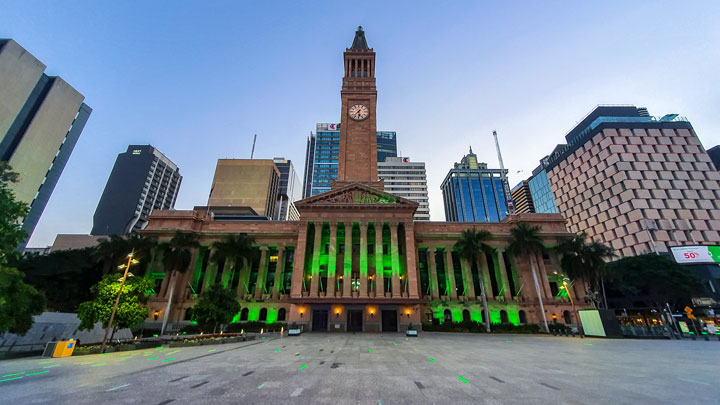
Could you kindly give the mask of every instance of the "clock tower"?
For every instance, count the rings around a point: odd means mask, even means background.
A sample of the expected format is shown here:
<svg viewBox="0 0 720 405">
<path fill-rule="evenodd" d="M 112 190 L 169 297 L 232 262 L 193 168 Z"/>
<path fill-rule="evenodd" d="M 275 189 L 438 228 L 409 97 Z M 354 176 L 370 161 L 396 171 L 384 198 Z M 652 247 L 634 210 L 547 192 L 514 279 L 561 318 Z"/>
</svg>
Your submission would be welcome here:
<svg viewBox="0 0 720 405">
<path fill-rule="evenodd" d="M 377 187 L 382 187 L 378 180 L 377 165 L 377 137 L 376 110 L 377 94 L 375 76 L 375 52 L 368 45 L 362 27 L 358 27 L 352 45 L 344 53 L 344 74 L 341 93 L 342 108 L 341 116 L 339 161 L 337 187 L 352 182 L 360 182 Z"/>
</svg>

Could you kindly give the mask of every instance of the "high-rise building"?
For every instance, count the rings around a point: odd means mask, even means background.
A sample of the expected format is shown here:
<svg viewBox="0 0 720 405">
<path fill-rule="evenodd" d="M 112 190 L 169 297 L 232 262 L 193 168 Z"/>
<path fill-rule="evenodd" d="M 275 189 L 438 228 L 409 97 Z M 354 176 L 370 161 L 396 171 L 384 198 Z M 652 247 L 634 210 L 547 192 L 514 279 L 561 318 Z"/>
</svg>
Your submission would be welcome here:
<svg viewBox="0 0 720 405">
<path fill-rule="evenodd" d="M 29 205 L 29 212 L 22 220 L 22 229 L 29 235 L 18 249 L 23 249 L 34 230 L 82 131 L 92 111 L 84 102 L 84 96 L 59 77 L 48 76 L 43 73 L 46 66 L 12 39 L 0 39 L 0 160 L 7 161 L 20 176 L 20 182 L 10 184 L 10 188 L 15 194 L 16 199 Z"/>
<path fill-rule="evenodd" d="M 378 163 L 385 162 L 387 158 L 392 157 L 397 157 L 397 146 L 396 131 L 377 131 L 377 159 Z"/>
<path fill-rule="evenodd" d="M 303 191 L 303 198 L 319 194 L 330 190 L 332 181 L 338 179 L 338 164 L 340 145 L 341 124 L 333 123 L 317 123 L 316 128 L 316 133 L 311 133 L 307 141 Z M 397 157 L 396 132 L 392 131 L 377 131 L 377 161 L 382 162 L 388 157 Z"/>
<path fill-rule="evenodd" d="M 551 155 L 544 157 L 529 181 L 536 212 L 553 212 L 546 209 L 550 204 L 568 219 L 569 229 L 573 232 L 586 232 L 590 237 L 613 247 L 623 257 L 652 252 L 669 252 L 669 247 L 690 244 L 720 244 L 720 173 L 716 171 L 689 121 L 675 114 L 668 114 L 662 117 L 651 117 L 646 109 L 633 106 L 598 106 L 566 135 L 567 144 L 558 146 Z M 538 193 L 532 183 L 543 184 L 542 193 Z"/>
<path fill-rule="evenodd" d="M 456 222 L 499 222 L 507 216 L 507 202 L 508 196 L 505 195 L 503 180 L 503 169 L 489 169 L 486 163 L 478 162 L 477 157 L 470 148 L 469 154 L 463 157 L 460 163 L 455 163 L 454 168 L 450 170 L 441 185 L 443 196 L 446 220 Z M 507 175 L 507 169 L 505 169 L 504 174 Z"/>
<path fill-rule="evenodd" d="M 532 197 L 530 191 L 529 185 L 527 180 L 524 180 L 511 190 L 511 194 L 514 205 L 514 209 L 516 214 L 525 213 L 531 213 L 535 212 Z"/>
<path fill-rule="evenodd" d="M 707 151 L 716 170 L 720 171 L 720 145 L 717 145 L 713 147 L 707 150 Z"/>
<path fill-rule="evenodd" d="M 388 157 L 384 162 L 378 161 L 378 175 L 379 179 L 384 181 L 384 190 L 389 193 L 419 203 L 418 208 L 414 216 L 416 220 L 430 221 L 429 205 L 425 164 L 424 162 L 413 162 L 407 157 Z"/>
<path fill-rule="evenodd" d="M 126 235 L 142 229 L 146 226 L 148 217 L 152 211 L 157 209 L 166 210 L 174 207 L 182 179 L 177 165 L 155 148 L 149 145 L 130 145 L 126 152 L 120 153 L 117 158 L 93 217 L 92 235 Z"/>
<path fill-rule="evenodd" d="M 299 220 L 299 214 L 293 202 L 300 200 L 302 192 L 300 182 L 292 162 L 281 157 L 272 159 L 280 173 L 280 178 L 277 203 L 273 220 L 282 221 L 293 220 L 291 221 Z"/>
<path fill-rule="evenodd" d="M 280 172 L 274 161 L 270 159 L 218 159 L 208 203 L 208 207 L 250 207 L 257 215 L 271 218 L 275 215 L 279 192 Z"/>
</svg>

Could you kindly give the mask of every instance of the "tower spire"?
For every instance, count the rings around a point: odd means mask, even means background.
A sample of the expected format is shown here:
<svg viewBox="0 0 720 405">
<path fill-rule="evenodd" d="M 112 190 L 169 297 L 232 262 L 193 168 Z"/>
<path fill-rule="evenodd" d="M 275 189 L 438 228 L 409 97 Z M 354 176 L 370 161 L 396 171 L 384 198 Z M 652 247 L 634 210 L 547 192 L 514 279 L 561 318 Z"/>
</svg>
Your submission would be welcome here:
<svg viewBox="0 0 720 405">
<path fill-rule="evenodd" d="M 355 50 L 368 50 L 370 49 L 367 43 L 364 32 L 362 26 L 358 26 L 358 30 L 356 31 L 354 39 L 350 49 Z"/>
</svg>

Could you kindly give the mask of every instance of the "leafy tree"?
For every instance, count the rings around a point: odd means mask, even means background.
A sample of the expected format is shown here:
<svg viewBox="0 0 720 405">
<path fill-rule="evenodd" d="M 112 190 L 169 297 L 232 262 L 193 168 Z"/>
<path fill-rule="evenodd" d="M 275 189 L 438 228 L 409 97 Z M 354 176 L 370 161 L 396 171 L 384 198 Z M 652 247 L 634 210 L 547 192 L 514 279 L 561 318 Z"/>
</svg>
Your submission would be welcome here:
<svg viewBox="0 0 720 405">
<path fill-rule="evenodd" d="M 15 196 L 9 185 L 18 181 L 19 175 L 13 171 L 7 161 L 0 161 L 0 264 L 7 263 L 8 257 L 16 255 L 18 246 L 25 239 L 26 234 L 21 228 L 21 224 L 20 220 L 26 216 L 29 208 L 27 204 L 15 200 Z"/>
<path fill-rule="evenodd" d="M 218 325 L 226 324 L 230 323 L 235 315 L 240 312 L 241 307 L 236 298 L 235 292 L 218 284 L 210 287 L 207 291 L 203 292 L 199 301 L 191 310 L 192 319 L 197 322 L 201 330 L 206 331 L 212 330 L 215 334 Z"/>
<path fill-rule="evenodd" d="M 25 255 L 14 265 L 25 274 L 27 282 L 45 293 L 48 300 L 48 310 L 66 312 L 76 312 L 80 303 L 91 300 L 93 296 L 90 289 L 102 279 L 102 265 L 98 264 L 93 257 L 96 248 L 86 248 L 57 251 L 44 255 Z"/>
<path fill-rule="evenodd" d="M 97 322 L 102 322 L 103 328 L 107 327 L 121 284 L 123 273 L 112 273 L 104 276 L 100 282 L 91 288 L 96 298 L 79 305 L 78 316 L 81 321 L 79 327 L 82 331 L 92 329 Z M 111 340 L 118 329 L 135 327 L 146 319 L 149 313 L 147 308 L 142 305 L 147 302 L 149 295 L 145 292 L 152 288 L 153 282 L 143 277 L 128 277 L 125 282 L 115 316 L 113 320 Z"/>
<path fill-rule="evenodd" d="M 171 272 L 169 283 L 170 287 L 170 292 L 164 316 L 161 330 L 161 334 L 164 333 L 170 311 L 173 298 L 177 274 L 184 273 L 188 270 L 192 257 L 191 249 L 199 247 L 198 236 L 195 232 L 186 232 L 176 231 L 174 237 L 167 243 L 161 245 L 163 253 L 163 263 L 165 270 Z"/>
<path fill-rule="evenodd" d="M 478 269 L 483 269 L 479 261 L 481 253 L 491 253 L 494 249 L 485 242 L 492 239 L 492 235 L 489 231 L 483 230 L 478 231 L 475 228 L 462 231 L 460 239 L 456 242 L 455 247 L 459 252 L 461 256 L 468 260 L 472 267 L 472 263 L 477 263 Z M 490 333 L 490 319 L 486 296 L 486 292 L 482 275 L 480 275 L 480 283 L 481 293 L 485 315 L 485 321 L 486 331 Z"/>
<path fill-rule="evenodd" d="M 698 278 L 685 267 L 678 264 L 669 257 L 652 254 L 647 254 L 624 258 L 609 264 L 612 287 L 626 295 L 632 296 L 634 301 L 644 301 L 648 307 L 653 307 L 662 313 L 665 303 L 675 306 L 689 302 L 691 295 L 701 289 L 701 284 Z"/>
<path fill-rule="evenodd" d="M 593 241 L 586 242 L 587 234 L 583 232 L 572 237 L 561 240 L 556 248 L 561 257 L 560 265 L 563 271 L 569 278 L 574 280 L 583 279 L 588 297 L 592 299 L 593 305 L 598 306 L 602 280 L 607 276 L 607 260 L 611 259 L 616 256 L 613 249 L 601 243 Z"/>
<path fill-rule="evenodd" d="M 212 244 L 213 253 L 211 260 L 215 263 L 231 261 L 231 274 L 237 269 L 237 260 L 242 259 L 243 263 L 243 268 L 247 267 L 249 262 L 257 255 L 257 250 L 252 245 L 255 241 L 254 237 L 251 237 L 246 234 L 241 233 L 227 236 L 221 240 Z M 217 270 L 222 272 L 222 269 Z"/>
<path fill-rule="evenodd" d="M 545 333 L 549 331 L 543 303 L 539 285 L 536 267 L 536 259 L 537 255 L 542 253 L 545 249 L 543 240 L 539 234 L 542 229 L 538 226 L 533 226 L 524 222 L 520 222 L 510 229 L 510 242 L 506 250 L 511 254 L 518 259 L 526 255 L 530 261 L 532 273 L 541 311 L 543 319 Z"/>
<path fill-rule="evenodd" d="M 23 335 L 32 327 L 33 321 L 32 315 L 42 314 L 45 306 L 45 298 L 43 294 L 30 285 L 23 282 L 23 274 L 17 270 L 0 265 L 0 333 L 8 332 Z"/>
</svg>

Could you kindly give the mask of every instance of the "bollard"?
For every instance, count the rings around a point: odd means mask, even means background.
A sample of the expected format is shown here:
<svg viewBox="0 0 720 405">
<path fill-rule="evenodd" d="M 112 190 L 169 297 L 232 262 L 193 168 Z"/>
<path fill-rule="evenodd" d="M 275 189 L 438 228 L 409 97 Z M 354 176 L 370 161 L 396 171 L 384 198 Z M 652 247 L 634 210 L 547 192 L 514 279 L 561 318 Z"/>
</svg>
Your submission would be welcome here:
<svg viewBox="0 0 720 405">
<path fill-rule="evenodd" d="M 690 335 L 693 341 L 696 340 L 696 336 L 695 336 L 694 332 L 689 332 Z"/>
<path fill-rule="evenodd" d="M 708 332 L 701 332 L 705 341 L 709 341 L 709 337 L 707 333 Z"/>
</svg>

